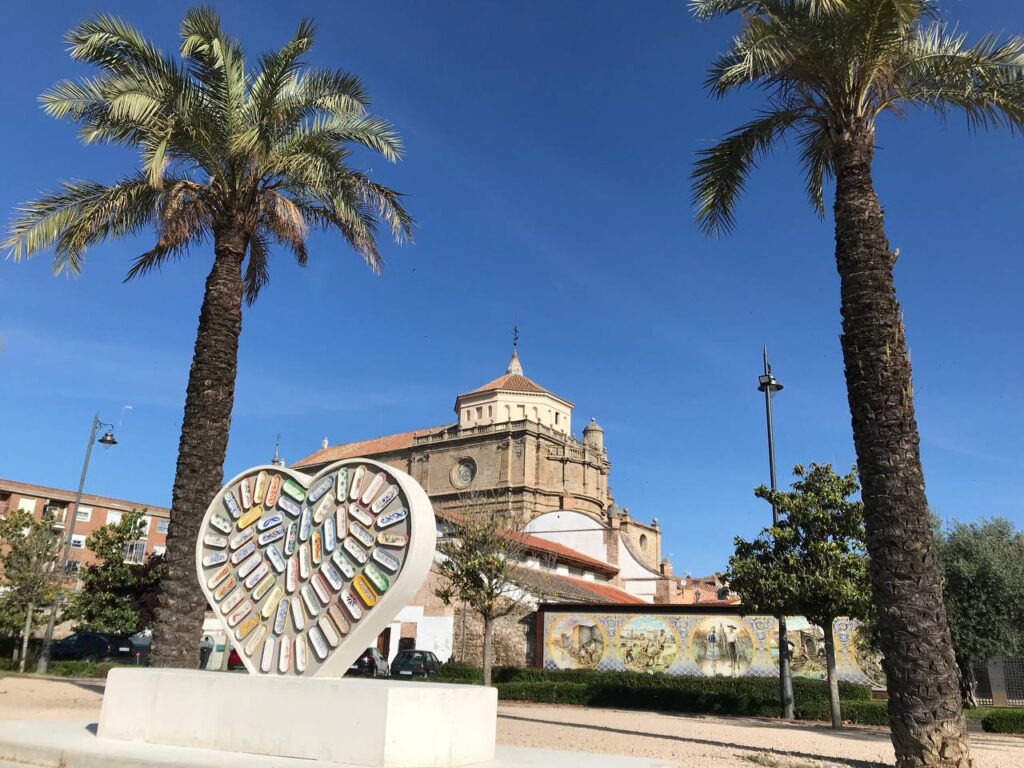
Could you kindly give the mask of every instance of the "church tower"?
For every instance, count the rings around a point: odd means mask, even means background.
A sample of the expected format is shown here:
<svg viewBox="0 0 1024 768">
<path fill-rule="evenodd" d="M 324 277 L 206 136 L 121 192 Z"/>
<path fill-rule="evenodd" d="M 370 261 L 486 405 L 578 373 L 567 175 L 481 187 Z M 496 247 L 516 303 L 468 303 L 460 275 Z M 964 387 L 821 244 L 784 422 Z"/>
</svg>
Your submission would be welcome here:
<svg viewBox="0 0 1024 768">
<path fill-rule="evenodd" d="M 457 397 L 454 410 L 458 417 L 458 426 L 463 429 L 525 421 L 534 422 L 565 435 L 571 435 L 571 416 L 574 404 L 552 393 L 525 376 L 517 348 L 514 349 L 504 375 L 476 389 Z"/>
</svg>

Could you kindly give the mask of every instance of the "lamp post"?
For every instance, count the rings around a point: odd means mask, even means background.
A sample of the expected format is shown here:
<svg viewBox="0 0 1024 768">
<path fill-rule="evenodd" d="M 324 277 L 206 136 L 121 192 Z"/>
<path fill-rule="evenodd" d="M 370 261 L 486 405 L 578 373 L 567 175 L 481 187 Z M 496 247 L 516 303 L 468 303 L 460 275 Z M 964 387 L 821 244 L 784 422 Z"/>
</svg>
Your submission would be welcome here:
<svg viewBox="0 0 1024 768">
<path fill-rule="evenodd" d="M 794 719 L 794 700 L 790 657 L 785 616 L 780 614 L 777 618 L 778 624 L 778 644 L 780 677 L 779 681 L 781 709 L 783 718 Z M 776 479 L 772 407 L 772 394 L 783 390 L 783 385 L 777 381 L 772 373 L 766 347 L 763 355 L 764 373 L 758 377 L 758 391 L 764 392 L 766 415 L 771 489 L 773 493 L 777 490 Z M 773 525 L 777 525 L 779 517 L 776 505 L 772 502 Z"/>
<path fill-rule="evenodd" d="M 57 583 L 58 591 L 51 605 L 47 626 L 36 668 L 36 674 L 45 674 L 48 669 L 56 617 L 61 600 L 59 588 L 65 577 L 77 517 L 77 513 L 82 497 L 93 445 L 95 441 L 108 448 L 117 444 L 113 431 L 113 425 L 101 422 L 97 412 L 93 417 L 79 484 L 74 505 L 70 512 L 70 520 L 67 525 L 67 533 L 60 559 L 57 564 L 58 574 Z M 107 431 L 97 441 L 96 436 L 100 427 L 107 427 Z"/>
</svg>

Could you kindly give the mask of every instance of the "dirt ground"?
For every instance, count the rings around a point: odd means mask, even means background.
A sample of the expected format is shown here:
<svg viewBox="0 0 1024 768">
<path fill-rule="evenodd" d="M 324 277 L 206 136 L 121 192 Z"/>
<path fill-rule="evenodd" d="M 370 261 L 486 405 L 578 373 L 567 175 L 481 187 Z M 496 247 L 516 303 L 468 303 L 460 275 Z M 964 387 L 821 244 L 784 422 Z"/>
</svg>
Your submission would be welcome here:
<svg viewBox="0 0 1024 768">
<path fill-rule="evenodd" d="M 498 743 L 511 745 L 639 756 L 662 760 L 687 768 L 819 768 L 832 765 L 842 768 L 871 768 L 893 764 L 893 753 L 887 731 L 877 728 L 851 727 L 837 734 L 822 726 L 753 719 L 722 718 L 574 707 L 503 703 L 499 708 Z M 0 720 L 51 719 L 98 719 L 102 696 L 102 681 L 60 681 L 11 676 L 0 678 Z M 972 747 L 976 768 L 1018 768 L 1024 764 L 1024 738 L 986 734 L 972 732 Z"/>
<path fill-rule="evenodd" d="M 822 766 L 840 766 L 844 768 L 864 768 L 894 765 L 894 755 L 887 729 L 851 726 L 838 734 L 823 726 L 754 719 L 710 717 L 574 707 L 521 704 L 502 704 L 499 709 L 497 742 L 532 747 L 623 754 L 664 760 L 688 768 L 751 768 L 757 764 L 770 768 L 818 768 Z M 980 731 L 971 734 L 975 768 L 1020 768 L 1024 763 L 1024 738 L 986 734 Z"/>
<path fill-rule="evenodd" d="M 4 676 L 0 678 L 0 720 L 24 720 L 47 719 L 77 720 L 98 718 L 102 699 L 103 681 L 87 682 L 59 681 L 28 677 Z"/>
</svg>

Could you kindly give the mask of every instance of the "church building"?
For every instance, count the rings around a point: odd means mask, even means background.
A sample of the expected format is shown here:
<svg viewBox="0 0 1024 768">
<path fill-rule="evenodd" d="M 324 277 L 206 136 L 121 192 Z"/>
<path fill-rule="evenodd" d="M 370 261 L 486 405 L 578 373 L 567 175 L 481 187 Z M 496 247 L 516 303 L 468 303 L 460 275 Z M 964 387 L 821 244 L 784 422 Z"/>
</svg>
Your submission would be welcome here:
<svg viewBox="0 0 1024 768">
<path fill-rule="evenodd" d="M 522 588 L 533 597 L 522 614 L 506 620 L 494 639 L 497 663 L 529 663 L 534 610 L 539 603 L 552 600 L 570 603 L 632 605 L 687 602 L 686 582 L 673 577 L 671 563 L 661 559 L 661 531 L 657 520 L 641 521 L 615 502 L 610 489 L 610 462 L 601 426 L 592 418 L 578 439 L 572 428 L 574 404 L 526 377 L 516 348 L 503 376 L 455 397 L 453 422 L 336 446 L 324 441 L 321 449 L 295 463 L 292 468 L 311 474 L 338 460 L 361 457 L 377 460 L 410 474 L 428 492 L 440 523 L 493 504 L 526 520 Z M 433 595 L 440 582 L 435 572 L 380 642 L 388 656 L 405 646 L 433 650 L 443 659 L 478 660 L 479 622 L 456 606 L 446 607 Z"/>
</svg>

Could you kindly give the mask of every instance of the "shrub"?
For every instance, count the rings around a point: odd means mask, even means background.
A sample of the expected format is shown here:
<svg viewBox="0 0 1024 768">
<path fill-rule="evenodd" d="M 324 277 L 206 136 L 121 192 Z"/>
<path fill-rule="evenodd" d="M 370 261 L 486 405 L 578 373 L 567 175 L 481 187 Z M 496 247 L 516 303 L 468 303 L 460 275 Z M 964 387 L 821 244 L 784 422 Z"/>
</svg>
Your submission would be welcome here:
<svg viewBox="0 0 1024 768">
<path fill-rule="evenodd" d="M 981 719 L 982 727 L 986 732 L 1020 734 L 1024 734 L 1024 709 L 1004 709 L 1000 708 L 992 710 Z"/>
<path fill-rule="evenodd" d="M 120 666 L 126 666 L 108 662 L 62 661 L 54 661 L 49 664 L 48 673 L 53 676 L 64 677 L 105 678 L 110 669 Z"/>
</svg>

